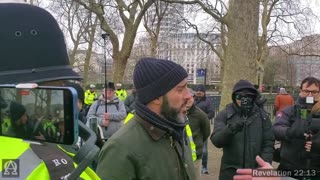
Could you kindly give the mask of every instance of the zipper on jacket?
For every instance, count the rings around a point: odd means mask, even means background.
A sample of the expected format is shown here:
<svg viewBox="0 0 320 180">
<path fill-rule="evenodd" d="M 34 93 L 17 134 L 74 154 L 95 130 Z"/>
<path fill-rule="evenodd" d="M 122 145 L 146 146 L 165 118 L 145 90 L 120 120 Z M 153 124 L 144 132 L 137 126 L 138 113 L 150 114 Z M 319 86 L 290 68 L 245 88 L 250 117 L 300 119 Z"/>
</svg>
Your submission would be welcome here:
<svg viewBox="0 0 320 180">
<path fill-rule="evenodd" d="M 243 132 L 244 130 L 244 139 L 243 137 L 244 141 L 243 158 L 243 163 L 242 168 L 245 168 L 246 156 L 246 144 L 247 146 L 246 139 L 246 133 L 247 135 L 246 131 L 246 127 L 247 117 L 243 117 L 244 123 Z"/>
</svg>

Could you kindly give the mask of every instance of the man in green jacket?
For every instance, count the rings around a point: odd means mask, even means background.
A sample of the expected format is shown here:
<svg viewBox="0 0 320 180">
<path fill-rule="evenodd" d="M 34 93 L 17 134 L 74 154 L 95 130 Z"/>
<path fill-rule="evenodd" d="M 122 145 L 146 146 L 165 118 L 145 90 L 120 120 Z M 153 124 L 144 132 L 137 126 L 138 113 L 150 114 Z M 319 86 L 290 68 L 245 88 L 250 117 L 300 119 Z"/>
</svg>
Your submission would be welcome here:
<svg viewBox="0 0 320 180">
<path fill-rule="evenodd" d="M 133 78 L 137 93 L 136 110 L 134 117 L 128 122 L 126 126 L 122 126 L 104 145 L 99 155 L 99 160 L 96 173 L 103 179 L 122 180 L 151 179 L 156 180 L 195 180 L 195 175 L 190 148 L 190 144 L 185 132 L 186 121 L 183 112 L 185 112 L 187 107 L 186 105 L 189 99 L 192 98 L 187 86 L 187 72 L 179 65 L 171 61 L 151 58 L 144 58 L 139 61 L 135 67 Z"/>
</svg>

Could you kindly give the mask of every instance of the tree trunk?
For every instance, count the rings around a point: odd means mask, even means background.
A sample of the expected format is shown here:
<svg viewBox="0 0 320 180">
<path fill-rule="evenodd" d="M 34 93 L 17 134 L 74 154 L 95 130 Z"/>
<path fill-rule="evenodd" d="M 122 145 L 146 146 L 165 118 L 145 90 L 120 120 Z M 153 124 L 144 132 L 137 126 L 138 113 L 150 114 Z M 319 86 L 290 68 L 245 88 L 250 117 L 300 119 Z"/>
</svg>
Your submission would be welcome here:
<svg viewBox="0 0 320 180">
<path fill-rule="evenodd" d="M 150 52 L 150 56 L 152 57 L 156 57 L 157 53 L 157 49 L 158 45 L 157 46 L 158 36 L 156 35 L 154 36 L 150 36 L 150 45 L 151 43 Z"/>
<path fill-rule="evenodd" d="M 123 79 L 126 66 L 128 59 L 129 58 L 122 58 L 124 57 L 120 56 L 120 53 L 116 53 L 118 54 L 114 54 L 113 59 L 114 60 L 112 68 L 113 72 L 113 78 L 112 78 L 115 83 L 121 82 L 119 83 L 123 82 Z"/>
<path fill-rule="evenodd" d="M 230 0 L 228 15 L 227 14 L 226 19 L 228 30 L 227 36 L 228 38 L 228 45 L 226 49 L 226 57 L 224 65 L 223 81 L 222 88 L 222 100 L 220 106 L 223 108 L 228 103 L 232 102 L 231 96 L 233 87 L 237 81 L 241 79 L 245 79 L 250 81 L 254 83 L 256 75 L 256 67 L 257 45 L 258 32 L 259 14 L 259 0 L 254 0 L 248 1 Z"/>
<path fill-rule="evenodd" d="M 92 53 L 93 48 L 93 44 L 95 40 L 95 35 L 97 24 L 98 18 L 96 17 L 93 24 L 91 22 L 91 28 L 88 32 L 89 39 L 88 46 L 85 59 L 84 70 L 84 77 L 83 75 L 84 80 L 84 84 L 85 86 L 88 80 L 88 75 L 90 67 L 90 61 Z"/>
</svg>

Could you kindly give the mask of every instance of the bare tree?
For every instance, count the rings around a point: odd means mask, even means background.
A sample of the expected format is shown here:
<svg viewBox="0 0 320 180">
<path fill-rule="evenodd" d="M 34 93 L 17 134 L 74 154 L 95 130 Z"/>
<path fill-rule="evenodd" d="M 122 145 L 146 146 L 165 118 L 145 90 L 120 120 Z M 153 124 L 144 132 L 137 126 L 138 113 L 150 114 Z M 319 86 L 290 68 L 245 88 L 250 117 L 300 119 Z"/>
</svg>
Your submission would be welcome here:
<svg viewBox="0 0 320 180">
<path fill-rule="evenodd" d="M 279 74 L 281 61 L 278 60 L 280 59 L 274 59 L 276 60 L 271 59 L 269 60 L 267 60 L 264 66 L 264 83 L 270 85 L 270 93 L 271 93 L 277 79 L 278 76 L 279 78 Z"/>
<path fill-rule="evenodd" d="M 144 17 L 143 22 L 143 24 L 149 36 L 149 41 L 151 46 L 150 51 L 150 56 L 154 57 L 157 55 L 158 39 L 160 31 L 161 25 L 161 23 L 167 12 L 168 7 L 168 3 L 164 2 L 162 2 L 159 0 L 155 0 L 155 3 L 150 7 L 154 7 L 156 9 L 153 11 L 147 11 L 143 17 Z"/>
<path fill-rule="evenodd" d="M 122 82 L 125 68 L 133 46 L 137 31 L 139 25 L 145 13 L 149 7 L 153 4 L 154 0 L 148 0 L 144 1 L 140 0 L 132 0 L 128 1 L 120 0 L 109 1 L 101 0 L 74 0 L 83 6 L 88 10 L 95 13 L 99 20 L 101 25 L 101 29 L 105 31 L 108 34 L 113 48 L 112 53 L 112 57 L 114 61 L 113 66 L 113 80 L 117 82 Z M 120 38 L 123 33 L 122 43 L 120 48 Z"/>
<path fill-rule="evenodd" d="M 213 29 L 217 31 L 221 32 L 221 50 L 216 52 L 221 60 L 222 76 L 222 101 L 221 105 L 223 106 L 229 101 L 232 87 L 239 78 L 247 79 L 254 83 L 263 84 L 264 64 L 268 57 L 269 51 L 268 44 L 282 43 L 292 41 L 298 35 L 305 35 L 307 30 L 310 30 L 310 17 L 314 15 L 309 8 L 301 7 L 301 1 L 280 0 L 242 1 L 229 0 L 227 5 L 221 0 L 214 1 L 198 0 L 190 0 L 186 1 L 178 0 L 165 0 L 163 1 L 174 3 L 181 3 L 199 7 L 213 19 Z M 202 30 L 197 23 L 191 23 L 186 19 L 186 24 L 194 29 L 198 32 Z M 260 16 L 260 21 L 256 17 Z M 259 26 L 259 32 L 257 30 Z"/>
</svg>

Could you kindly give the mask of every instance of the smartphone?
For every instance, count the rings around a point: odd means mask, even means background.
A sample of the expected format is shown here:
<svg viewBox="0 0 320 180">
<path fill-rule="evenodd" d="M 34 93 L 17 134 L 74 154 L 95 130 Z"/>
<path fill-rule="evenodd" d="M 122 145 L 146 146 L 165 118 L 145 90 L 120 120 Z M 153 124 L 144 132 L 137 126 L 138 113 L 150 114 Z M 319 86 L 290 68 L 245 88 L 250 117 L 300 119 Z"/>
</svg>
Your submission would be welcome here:
<svg viewBox="0 0 320 180">
<path fill-rule="evenodd" d="M 0 135 L 5 136 L 19 138 L 26 140 L 64 144 L 70 145 L 76 143 L 78 136 L 78 124 L 77 93 L 75 89 L 71 87 L 62 87 L 40 86 L 33 88 L 23 88 L 23 86 L 18 88 L 14 85 L 0 85 L 0 123 L 1 121 Z"/>
</svg>

